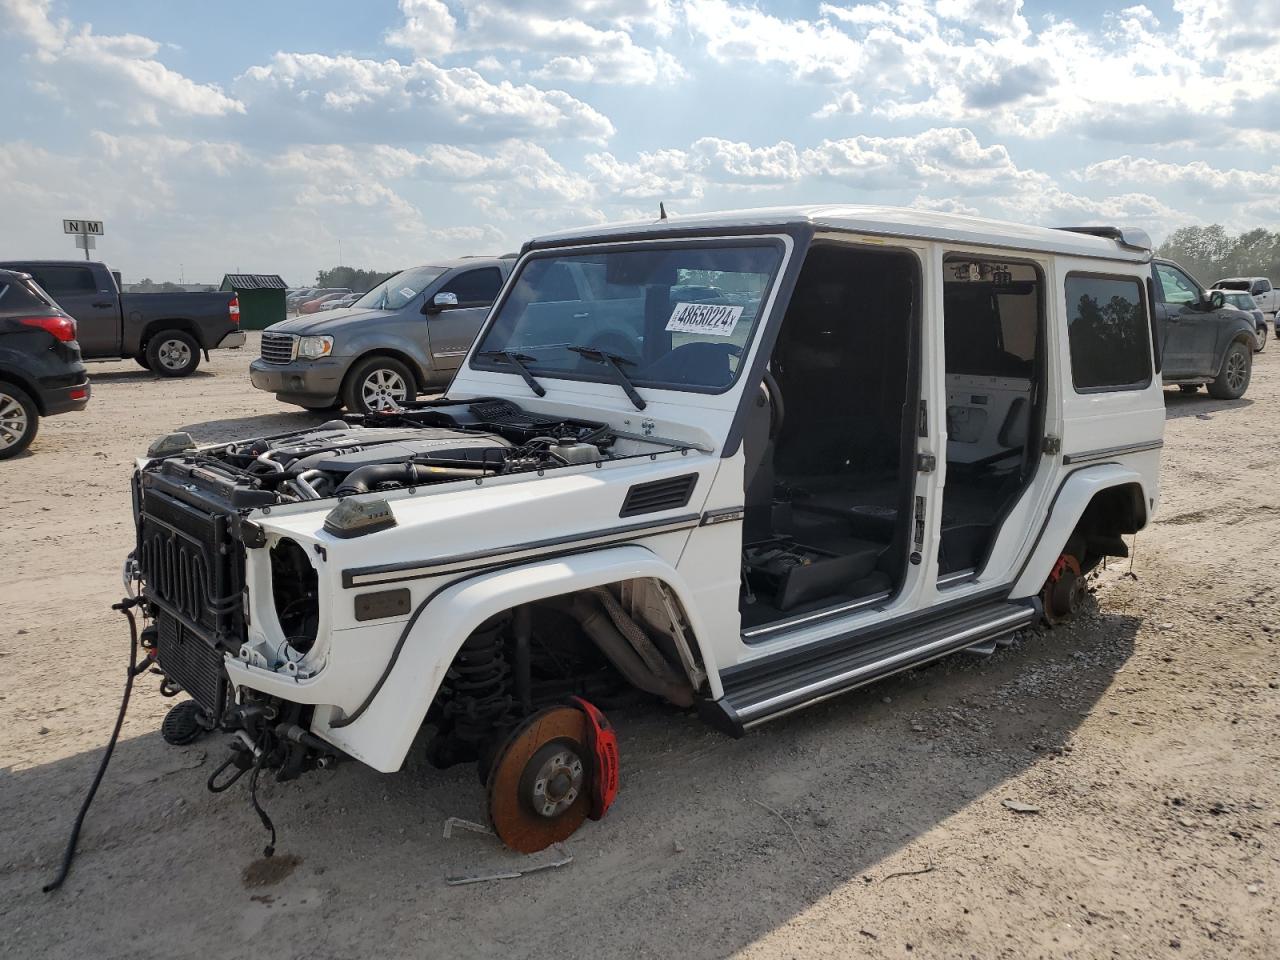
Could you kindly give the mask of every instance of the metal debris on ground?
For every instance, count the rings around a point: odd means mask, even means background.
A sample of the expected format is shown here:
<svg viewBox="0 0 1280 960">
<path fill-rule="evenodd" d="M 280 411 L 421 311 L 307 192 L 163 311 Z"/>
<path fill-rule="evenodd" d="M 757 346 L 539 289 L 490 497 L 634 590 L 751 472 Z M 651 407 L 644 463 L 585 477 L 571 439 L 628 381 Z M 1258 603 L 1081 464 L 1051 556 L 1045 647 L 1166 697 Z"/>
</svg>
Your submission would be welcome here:
<svg viewBox="0 0 1280 960">
<path fill-rule="evenodd" d="M 481 834 L 492 835 L 493 831 L 487 825 L 457 817 L 451 816 L 444 821 L 443 830 L 443 839 L 450 839 L 454 827 Z"/>
<path fill-rule="evenodd" d="M 1002 800 L 1002 805 L 1008 809 L 1016 813 L 1035 814 L 1041 812 L 1038 806 L 1009 799 Z"/>
<path fill-rule="evenodd" d="M 574 861 L 573 855 L 561 844 L 556 844 L 551 847 L 558 855 L 556 859 L 519 868 L 513 868 L 485 874 L 475 874 L 446 877 L 445 881 L 447 885 L 463 885 L 508 879 L 515 879 L 534 873 L 562 867 Z"/>
<path fill-rule="evenodd" d="M 757 804 L 777 817 L 788 829 L 801 853 L 807 856 L 807 852 L 798 834 L 793 826 L 778 810 L 759 800 L 753 798 L 752 802 Z"/>
</svg>

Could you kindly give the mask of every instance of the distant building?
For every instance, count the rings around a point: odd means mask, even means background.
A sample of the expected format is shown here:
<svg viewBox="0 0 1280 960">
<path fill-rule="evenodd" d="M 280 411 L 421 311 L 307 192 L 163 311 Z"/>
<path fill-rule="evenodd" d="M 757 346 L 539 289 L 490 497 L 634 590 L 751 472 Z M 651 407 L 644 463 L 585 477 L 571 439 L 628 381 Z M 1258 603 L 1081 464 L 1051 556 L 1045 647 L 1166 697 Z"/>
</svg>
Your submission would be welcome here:
<svg viewBox="0 0 1280 960">
<path fill-rule="evenodd" d="M 286 319 L 286 285 L 280 275 L 226 274 L 220 286 L 221 291 L 233 291 L 237 293 L 240 305 L 241 328 L 248 330 L 260 330 L 272 324 Z"/>
</svg>

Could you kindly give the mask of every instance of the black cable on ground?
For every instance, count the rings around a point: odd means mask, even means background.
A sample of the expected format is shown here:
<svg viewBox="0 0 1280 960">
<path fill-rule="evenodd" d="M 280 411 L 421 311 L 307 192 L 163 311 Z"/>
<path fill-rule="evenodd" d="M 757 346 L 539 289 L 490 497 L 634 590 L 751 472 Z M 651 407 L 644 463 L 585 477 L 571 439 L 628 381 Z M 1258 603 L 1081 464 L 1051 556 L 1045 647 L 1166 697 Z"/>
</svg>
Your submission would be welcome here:
<svg viewBox="0 0 1280 960">
<path fill-rule="evenodd" d="M 261 769 L 266 756 L 266 747 L 268 739 L 268 730 L 264 727 L 263 735 L 260 737 L 258 747 L 259 751 L 254 763 L 249 784 L 251 806 L 259 816 L 264 826 L 270 833 L 270 841 L 263 851 L 264 858 L 270 858 L 275 854 L 276 832 L 273 822 L 259 802 L 257 794 L 258 780 Z"/>
<path fill-rule="evenodd" d="M 68 875 L 75 855 L 79 836 L 85 818 L 108 766 L 119 736 L 130 698 L 135 676 L 150 666 L 149 657 L 140 666 L 137 661 L 138 639 L 136 621 L 131 609 L 138 602 L 133 599 L 125 599 L 112 606 L 128 618 L 130 630 L 130 656 L 124 692 L 113 731 L 107 745 L 92 783 L 75 820 L 56 878 L 41 889 L 48 894 L 60 888 Z"/>
</svg>

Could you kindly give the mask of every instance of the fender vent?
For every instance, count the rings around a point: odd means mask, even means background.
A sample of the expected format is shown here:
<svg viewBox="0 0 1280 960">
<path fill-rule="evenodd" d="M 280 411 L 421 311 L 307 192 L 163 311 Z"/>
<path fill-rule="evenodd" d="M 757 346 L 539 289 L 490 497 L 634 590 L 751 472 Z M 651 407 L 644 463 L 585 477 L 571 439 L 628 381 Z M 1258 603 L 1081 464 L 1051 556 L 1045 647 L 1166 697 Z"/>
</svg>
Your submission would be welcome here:
<svg viewBox="0 0 1280 960">
<path fill-rule="evenodd" d="M 623 518 L 647 513 L 656 512 L 683 507 L 688 504 L 697 481 L 697 473 L 692 473 L 677 477 L 640 484 L 632 486 L 628 491 L 619 515 Z"/>
</svg>

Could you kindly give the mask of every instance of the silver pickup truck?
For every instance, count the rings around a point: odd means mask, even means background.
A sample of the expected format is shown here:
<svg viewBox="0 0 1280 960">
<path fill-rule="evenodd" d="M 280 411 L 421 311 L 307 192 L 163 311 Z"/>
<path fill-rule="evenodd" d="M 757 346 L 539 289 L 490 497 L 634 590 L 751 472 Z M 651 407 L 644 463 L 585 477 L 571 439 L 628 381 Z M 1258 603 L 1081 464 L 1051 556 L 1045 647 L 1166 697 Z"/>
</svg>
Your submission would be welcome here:
<svg viewBox="0 0 1280 960">
<path fill-rule="evenodd" d="M 346 308 L 297 317 L 270 326 L 262 334 L 261 356 L 250 364 L 251 383 L 257 388 L 275 393 L 279 400 L 313 410 L 331 410 L 345 406 L 356 414 L 384 410 L 424 393 L 446 387 L 463 359 L 514 263 L 514 259 L 469 257 L 411 268 L 389 278 Z"/>
</svg>

